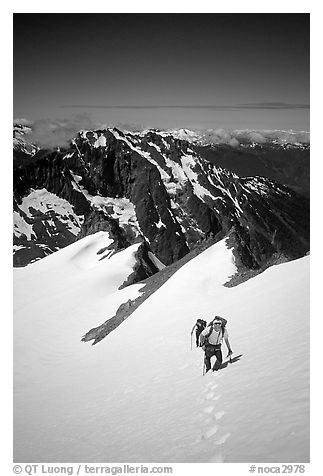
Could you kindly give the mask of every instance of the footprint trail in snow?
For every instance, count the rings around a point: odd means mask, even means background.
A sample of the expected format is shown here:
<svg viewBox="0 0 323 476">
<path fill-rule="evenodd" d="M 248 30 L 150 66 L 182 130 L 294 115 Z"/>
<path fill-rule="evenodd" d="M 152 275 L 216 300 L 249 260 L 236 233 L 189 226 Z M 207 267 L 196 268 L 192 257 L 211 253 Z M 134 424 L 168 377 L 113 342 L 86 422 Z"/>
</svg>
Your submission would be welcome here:
<svg viewBox="0 0 323 476">
<path fill-rule="evenodd" d="M 208 381 L 202 391 L 202 395 L 199 403 L 203 408 L 200 415 L 201 419 L 201 434 L 196 442 L 202 444 L 207 444 L 211 446 L 219 446 L 224 444 L 230 436 L 229 432 L 223 432 L 221 428 L 221 420 L 224 416 L 226 412 L 221 409 L 221 395 L 219 385 L 216 381 L 214 381 L 215 376 L 213 373 L 206 377 L 212 379 Z M 222 458 L 219 454 L 219 457 L 222 461 Z"/>
</svg>

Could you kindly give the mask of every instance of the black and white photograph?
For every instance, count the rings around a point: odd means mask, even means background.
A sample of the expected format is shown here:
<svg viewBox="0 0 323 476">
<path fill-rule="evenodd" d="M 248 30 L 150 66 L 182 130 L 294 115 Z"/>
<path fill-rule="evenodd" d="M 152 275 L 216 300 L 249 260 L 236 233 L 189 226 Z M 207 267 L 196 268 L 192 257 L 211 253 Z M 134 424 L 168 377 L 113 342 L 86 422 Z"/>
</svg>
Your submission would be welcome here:
<svg viewBox="0 0 323 476">
<path fill-rule="evenodd" d="M 266 472 L 278 465 L 281 472 L 310 474 L 310 15 L 305 5 L 303 11 L 287 12 L 124 12 L 92 11 L 87 11 L 13 11 L 13 382 L 13 464 L 25 474 L 66 473 L 69 464 L 82 463 L 81 473 L 91 467 L 108 465 L 123 468 L 122 472 L 144 472 L 144 464 L 163 474 L 175 473 L 176 463 L 209 463 L 207 474 L 213 474 L 227 463 L 245 463 L 242 474 Z"/>
</svg>

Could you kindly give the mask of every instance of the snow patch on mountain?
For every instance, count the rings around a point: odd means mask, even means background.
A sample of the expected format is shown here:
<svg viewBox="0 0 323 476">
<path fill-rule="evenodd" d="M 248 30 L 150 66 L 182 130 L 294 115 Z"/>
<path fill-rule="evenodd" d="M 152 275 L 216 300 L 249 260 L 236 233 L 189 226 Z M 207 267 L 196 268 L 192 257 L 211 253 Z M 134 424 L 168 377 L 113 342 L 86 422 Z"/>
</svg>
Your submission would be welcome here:
<svg viewBox="0 0 323 476">
<path fill-rule="evenodd" d="M 82 177 L 76 174 L 70 170 L 71 175 L 73 178 L 72 185 L 75 190 L 80 191 L 95 209 L 104 211 L 108 215 L 115 219 L 117 219 L 120 225 L 128 225 L 132 227 L 135 233 L 135 236 L 139 236 L 140 232 L 140 228 L 137 219 L 134 205 L 130 200 L 124 197 L 120 198 L 104 197 L 100 195 L 91 195 L 81 183 Z"/>
<path fill-rule="evenodd" d="M 204 197 L 207 196 L 214 198 L 210 191 L 208 190 L 199 183 L 199 174 L 192 170 L 196 167 L 196 162 L 195 158 L 191 155 L 182 155 L 181 160 L 182 166 L 185 173 L 192 185 L 195 195 L 203 201 Z"/>
<path fill-rule="evenodd" d="M 30 240 L 36 237 L 35 233 L 33 232 L 33 228 L 31 224 L 29 224 L 21 214 L 14 210 L 13 215 L 13 232 L 14 236 L 18 237 L 25 236 L 27 240 Z M 14 252 L 18 249 L 24 248 L 22 247 L 18 248 L 15 248 Z"/>
<path fill-rule="evenodd" d="M 59 218 L 65 225 L 68 230 L 75 236 L 79 233 L 84 217 L 76 214 L 71 204 L 66 200 L 44 189 L 33 190 L 25 197 L 22 199 L 22 203 L 17 206 L 21 213 L 14 211 L 14 215 L 13 219 L 14 223 L 14 235 L 17 236 L 25 235 L 29 240 L 36 236 L 36 234 L 33 230 L 33 225 L 28 224 L 27 220 L 32 218 L 39 213 L 46 215 L 46 226 L 53 229 L 56 229 L 55 221 L 51 217 L 53 212 L 55 215 L 55 219 Z"/>
<path fill-rule="evenodd" d="M 149 251 L 148 254 L 149 257 L 152 262 L 154 263 L 158 270 L 161 270 L 165 268 L 166 267 L 153 253 Z"/>
<path fill-rule="evenodd" d="M 94 144 L 94 148 L 101 147 L 105 147 L 106 145 L 106 138 L 102 133 L 97 139 L 95 143 Z"/>
</svg>

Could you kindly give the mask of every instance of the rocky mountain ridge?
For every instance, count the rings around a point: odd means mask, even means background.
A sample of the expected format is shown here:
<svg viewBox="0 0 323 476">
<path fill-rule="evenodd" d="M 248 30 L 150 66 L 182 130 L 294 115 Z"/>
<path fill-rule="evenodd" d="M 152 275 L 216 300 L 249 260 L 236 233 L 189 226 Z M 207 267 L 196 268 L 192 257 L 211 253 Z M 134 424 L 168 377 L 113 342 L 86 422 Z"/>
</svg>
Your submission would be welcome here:
<svg viewBox="0 0 323 476">
<path fill-rule="evenodd" d="M 147 246 L 140 279 L 144 279 L 155 272 L 157 267 L 170 265 L 183 257 L 200 242 L 211 237 L 216 241 L 229 233 L 238 258 L 243 266 L 250 269 L 258 269 L 266 265 L 274 254 L 290 259 L 302 256 L 309 250 L 309 201 L 282 184 L 262 176 L 242 177 L 227 169 L 213 164 L 203 157 L 199 146 L 168 133 L 151 130 L 139 134 L 127 133 L 115 128 L 91 131 L 81 130 L 66 149 L 38 150 L 24 158 L 16 157 L 14 163 L 14 264 L 21 267 L 95 231 L 108 230 L 113 240 L 111 250 L 115 252 L 137 241 L 142 241 Z"/>
</svg>

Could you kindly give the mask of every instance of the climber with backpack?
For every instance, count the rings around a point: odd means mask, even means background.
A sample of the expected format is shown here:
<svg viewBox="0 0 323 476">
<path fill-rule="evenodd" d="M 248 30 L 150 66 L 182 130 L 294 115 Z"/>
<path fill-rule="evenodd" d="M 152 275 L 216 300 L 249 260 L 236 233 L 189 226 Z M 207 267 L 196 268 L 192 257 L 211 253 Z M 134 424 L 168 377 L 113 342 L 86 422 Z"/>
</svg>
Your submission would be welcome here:
<svg viewBox="0 0 323 476">
<path fill-rule="evenodd" d="M 199 340 L 201 332 L 206 328 L 207 323 L 205 320 L 201 319 L 197 319 L 197 320 L 193 327 L 191 331 L 191 340 L 194 331 L 195 329 L 196 343 L 196 347 L 199 347 L 200 345 L 200 340 Z"/>
<path fill-rule="evenodd" d="M 231 347 L 229 342 L 228 333 L 226 328 L 227 320 L 218 316 L 216 316 L 201 333 L 200 336 L 200 345 L 205 353 L 204 360 L 205 368 L 205 372 L 211 371 L 211 359 L 214 355 L 216 357 L 216 361 L 212 369 L 214 372 L 220 369 L 223 360 L 221 348 L 222 343 L 224 338 L 228 351 L 227 356 L 231 356 L 232 352 Z"/>
</svg>

